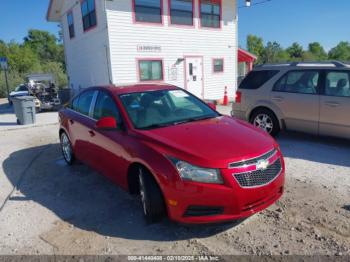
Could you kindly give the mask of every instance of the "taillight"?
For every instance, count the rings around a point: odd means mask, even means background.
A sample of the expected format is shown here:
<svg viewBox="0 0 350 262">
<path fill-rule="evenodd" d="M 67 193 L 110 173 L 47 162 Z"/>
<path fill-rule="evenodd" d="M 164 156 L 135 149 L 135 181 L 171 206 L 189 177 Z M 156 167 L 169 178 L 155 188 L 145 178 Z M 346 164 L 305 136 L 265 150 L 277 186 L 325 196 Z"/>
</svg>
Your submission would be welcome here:
<svg viewBox="0 0 350 262">
<path fill-rule="evenodd" d="M 235 102 L 237 103 L 241 103 L 241 101 L 242 93 L 240 91 L 236 91 Z"/>
</svg>

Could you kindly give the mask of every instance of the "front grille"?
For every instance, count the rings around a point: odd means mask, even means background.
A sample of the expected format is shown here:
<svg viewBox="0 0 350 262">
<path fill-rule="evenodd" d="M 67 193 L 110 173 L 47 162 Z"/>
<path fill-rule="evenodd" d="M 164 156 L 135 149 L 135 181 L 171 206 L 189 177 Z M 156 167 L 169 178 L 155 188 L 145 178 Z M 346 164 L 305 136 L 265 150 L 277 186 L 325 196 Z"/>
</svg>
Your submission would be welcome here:
<svg viewBox="0 0 350 262">
<path fill-rule="evenodd" d="M 278 150 L 274 149 L 261 156 L 254 158 L 237 162 L 229 164 L 229 168 L 235 168 L 243 166 L 255 165 L 259 160 L 263 160 L 268 159 L 275 155 L 278 152 L 276 151 Z"/>
<path fill-rule="evenodd" d="M 257 170 L 238 174 L 234 174 L 234 176 L 240 185 L 240 186 L 245 188 L 252 187 L 262 186 L 267 184 L 274 180 L 280 173 L 282 169 L 281 160 L 277 159 L 274 163 L 270 165 L 267 169 L 263 170 Z"/>
</svg>

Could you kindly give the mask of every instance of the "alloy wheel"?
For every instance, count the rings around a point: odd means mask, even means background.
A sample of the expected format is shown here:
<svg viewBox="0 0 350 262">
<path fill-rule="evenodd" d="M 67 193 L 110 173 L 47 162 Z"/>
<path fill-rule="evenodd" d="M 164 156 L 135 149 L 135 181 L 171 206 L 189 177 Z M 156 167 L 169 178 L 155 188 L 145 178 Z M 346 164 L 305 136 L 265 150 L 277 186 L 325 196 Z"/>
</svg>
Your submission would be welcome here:
<svg viewBox="0 0 350 262">
<path fill-rule="evenodd" d="M 68 163 L 71 162 L 72 158 L 72 148 L 68 137 L 64 132 L 61 136 L 61 145 L 63 154 L 65 159 Z"/>
<path fill-rule="evenodd" d="M 270 134 L 272 132 L 274 125 L 273 126 L 273 121 L 269 115 L 265 114 L 258 114 L 255 118 L 253 123 L 254 125 L 255 126 L 265 131 Z"/>
<path fill-rule="evenodd" d="M 147 215 L 146 199 L 145 188 L 145 184 L 143 178 L 143 174 L 142 169 L 140 169 L 139 174 L 139 182 L 140 192 L 141 200 L 143 208 L 144 214 Z"/>
</svg>

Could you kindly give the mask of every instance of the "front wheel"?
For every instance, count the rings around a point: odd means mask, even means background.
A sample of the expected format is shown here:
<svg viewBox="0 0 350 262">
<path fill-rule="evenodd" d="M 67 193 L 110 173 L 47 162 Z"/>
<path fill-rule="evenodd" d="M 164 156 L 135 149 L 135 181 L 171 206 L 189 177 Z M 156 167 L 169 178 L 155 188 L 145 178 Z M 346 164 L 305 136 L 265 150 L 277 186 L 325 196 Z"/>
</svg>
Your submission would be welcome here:
<svg viewBox="0 0 350 262">
<path fill-rule="evenodd" d="M 144 215 L 147 223 L 152 223 L 159 222 L 163 217 L 165 213 L 165 208 L 163 196 L 159 187 L 152 175 L 147 172 L 144 168 L 139 168 L 139 183 L 140 193 L 143 210 Z"/>
<path fill-rule="evenodd" d="M 61 132 L 63 133 L 60 136 L 60 141 L 62 153 L 64 158 L 67 163 L 67 164 L 72 165 L 74 161 L 75 160 L 71 143 L 66 133 L 65 132 Z"/>
<path fill-rule="evenodd" d="M 272 111 L 265 109 L 260 109 L 253 113 L 253 114 L 250 120 L 250 123 L 259 128 L 265 131 L 271 135 L 271 136 L 275 136 L 280 132 L 280 128 L 278 120 Z"/>
</svg>

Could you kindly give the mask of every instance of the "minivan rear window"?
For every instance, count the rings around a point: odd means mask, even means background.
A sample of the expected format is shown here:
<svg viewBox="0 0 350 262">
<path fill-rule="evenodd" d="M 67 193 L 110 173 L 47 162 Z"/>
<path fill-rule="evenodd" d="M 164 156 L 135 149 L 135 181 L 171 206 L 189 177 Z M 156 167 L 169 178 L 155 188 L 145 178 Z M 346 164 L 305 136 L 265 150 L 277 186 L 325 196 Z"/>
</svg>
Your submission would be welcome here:
<svg viewBox="0 0 350 262">
<path fill-rule="evenodd" d="M 239 87 L 239 89 L 258 89 L 278 73 L 280 72 L 277 70 L 264 70 L 262 71 L 253 71 L 251 72 L 244 78 Z"/>
</svg>

